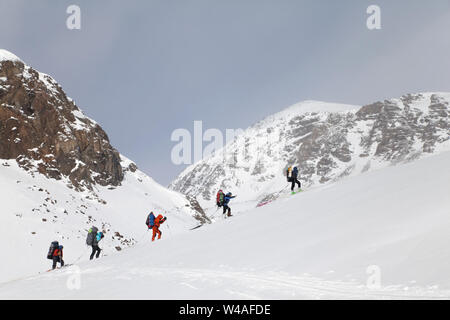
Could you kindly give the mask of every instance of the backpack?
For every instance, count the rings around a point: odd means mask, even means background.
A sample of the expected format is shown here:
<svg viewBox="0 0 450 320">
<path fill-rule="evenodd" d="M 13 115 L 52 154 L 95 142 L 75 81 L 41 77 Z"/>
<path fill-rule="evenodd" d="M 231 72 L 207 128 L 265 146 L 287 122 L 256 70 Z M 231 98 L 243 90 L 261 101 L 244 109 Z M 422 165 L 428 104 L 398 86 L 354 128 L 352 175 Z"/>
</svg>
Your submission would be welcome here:
<svg viewBox="0 0 450 320">
<path fill-rule="evenodd" d="M 89 231 L 87 236 L 86 243 L 87 245 L 92 246 L 94 242 L 94 238 L 96 237 L 98 230 L 96 227 L 92 227 Z"/>
<path fill-rule="evenodd" d="M 288 183 L 289 182 L 291 182 L 292 178 L 292 168 L 290 167 L 286 170 L 286 175 Z"/>
<path fill-rule="evenodd" d="M 148 216 L 146 222 L 146 224 L 149 228 L 154 226 L 155 218 L 154 214 L 152 211 Z"/>
<path fill-rule="evenodd" d="M 219 190 L 216 197 L 216 202 L 219 208 L 220 207 L 223 205 L 224 201 L 224 194 L 222 190 Z"/>
<path fill-rule="evenodd" d="M 50 246 L 47 256 L 48 259 L 53 259 L 53 254 L 55 250 L 59 248 L 59 244 L 58 241 L 53 241 Z"/>
<path fill-rule="evenodd" d="M 98 232 L 96 236 L 97 242 L 100 242 L 103 238 L 104 236 L 102 232 Z"/>
</svg>

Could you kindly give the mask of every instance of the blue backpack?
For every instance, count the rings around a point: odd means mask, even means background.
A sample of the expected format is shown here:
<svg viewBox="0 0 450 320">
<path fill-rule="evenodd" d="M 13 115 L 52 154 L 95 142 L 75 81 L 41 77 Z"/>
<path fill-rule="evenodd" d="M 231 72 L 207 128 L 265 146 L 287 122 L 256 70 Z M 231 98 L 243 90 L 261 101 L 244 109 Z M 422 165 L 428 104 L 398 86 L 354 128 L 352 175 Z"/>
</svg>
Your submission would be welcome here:
<svg viewBox="0 0 450 320">
<path fill-rule="evenodd" d="M 146 222 L 146 224 L 149 228 L 154 226 L 155 216 L 152 211 L 148 216 Z"/>
<path fill-rule="evenodd" d="M 103 237 L 103 233 L 102 232 L 98 232 L 96 236 L 97 242 L 100 242 Z"/>
</svg>

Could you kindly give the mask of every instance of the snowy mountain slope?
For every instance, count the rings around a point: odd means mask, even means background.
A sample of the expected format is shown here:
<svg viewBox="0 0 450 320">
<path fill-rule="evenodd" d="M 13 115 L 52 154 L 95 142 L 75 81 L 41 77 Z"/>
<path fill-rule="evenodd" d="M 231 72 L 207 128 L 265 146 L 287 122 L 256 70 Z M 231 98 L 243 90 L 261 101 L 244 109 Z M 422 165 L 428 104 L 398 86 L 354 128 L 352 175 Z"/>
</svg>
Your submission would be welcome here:
<svg viewBox="0 0 450 320">
<path fill-rule="evenodd" d="M 448 249 L 450 220 L 449 209 L 450 151 L 400 166 L 393 166 L 344 179 L 273 203 L 227 220 L 204 226 L 193 232 L 167 237 L 155 245 L 144 243 L 94 262 L 77 263 L 77 269 L 66 269 L 0 285 L 0 298 L 7 299 L 19 298 L 114 299 L 272 299 L 335 298 L 357 299 L 450 298 L 450 253 Z M 380 271 L 380 288 L 370 288 L 366 286 L 369 276 L 367 267 L 376 265 Z M 66 284 L 79 269 L 80 290 L 69 290 Z"/>
<path fill-rule="evenodd" d="M 122 155 L 110 145 L 107 135 L 95 121 L 85 116 L 82 112 L 64 92 L 54 79 L 31 68 L 13 54 L 0 49 L 0 241 L 6 245 L 4 259 L 0 267 L 0 282 L 35 273 L 40 270 L 45 270 L 50 266 L 45 254 L 51 241 L 58 240 L 65 246 L 67 261 L 88 260 L 89 254 L 85 244 L 86 232 L 93 224 L 107 234 L 101 246 L 108 255 L 149 237 L 144 222 L 150 210 L 167 216 L 173 233 L 184 232 L 199 224 L 209 222 L 202 210 L 194 200 L 163 187 L 137 169 L 136 165 Z"/>
<path fill-rule="evenodd" d="M 448 117 L 450 98 L 450 93 L 421 93 L 384 101 L 361 107 L 313 101 L 306 101 L 290 107 L 259 122 L 248 129 L 220 152 L 189 167 L 176 178 L 169 187 L 174 190 L 196 197 L 204 208 L 214 206 L 217 189 L 228 190 L 239 196 L 234 201 L 234 209 L 244 208 L 276 198 L 284 188 L 288 192 L 288 184 L 284 175 L 285 169 L 290 165 L 298 166 L 300 173 L 300 180 L 307 189 L 346 177 L 399 163 L 403 163 L 432 154 L 436 154 L 450 149 L 450 126 Z"/>
<path fill-rule="evenodd" d="M 171 229 L 161 228 L 166 238 L 168 232 L 175 233 L 184 232 L 200 223 L 193 217 L 199 213 L 188 207 L 189 203 L 183 196 L 160 186 L 142 172 L 126 173 L 121 186 L 114 189 L 100 186 L 96 187 L 96 197 L 90 191 L 78 192 L 67 188 L 63 181 L 54 181 L 37 174 L 33 177 L 18 166 L 15 161 L 2 161 L 0 167 L 0 191 L 2 198 L 0 221 L 0 241 L 5 244 L 4 249 L 6 258 L 0 266 L 0 282 L 13 279 L 48 269 L 50 260 L 46 260 L 46 252 L 51 241 L 57 240 L 65 246 L 66 262 L 77 260 L 84 261 L 89 259 L 90 250 L 85 244 L 87 230 L 94 225 L 105 231 L 106 236 L 101 245 L 106 256 L 151 237 L 144 223 L 148 213 L 152 210 L 167 216 Z"/>
</svg>

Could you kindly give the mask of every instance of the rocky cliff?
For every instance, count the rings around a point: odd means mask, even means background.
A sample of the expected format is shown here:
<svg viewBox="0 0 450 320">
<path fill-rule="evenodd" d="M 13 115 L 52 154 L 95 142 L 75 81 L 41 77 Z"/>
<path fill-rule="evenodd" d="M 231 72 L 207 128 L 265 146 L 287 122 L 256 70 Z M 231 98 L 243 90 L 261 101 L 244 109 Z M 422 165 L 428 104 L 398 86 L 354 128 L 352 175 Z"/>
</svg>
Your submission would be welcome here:
<svg viewBox="0 0 450 320">
<path fill-rule="evenodd" d="M 48 177 L 59 180 L 66 176 L 69 180 L 71 185 L 78 189 L 86 188 L 91 189 L 93 184 L 117 186 L 121 183 L 123 176 L 119 153 L 112 147 L 104 130 L 94 121 L 85 116 L 70 98 L 68 98 L 60 86 L 49 76 L 39 72 L 28 66 L 18 58 L 3 50 L 0 54 L 0 99 L 0 159 L 15 159 L 21 167 L 27 170 L 35 169 Z"/>
</svg>

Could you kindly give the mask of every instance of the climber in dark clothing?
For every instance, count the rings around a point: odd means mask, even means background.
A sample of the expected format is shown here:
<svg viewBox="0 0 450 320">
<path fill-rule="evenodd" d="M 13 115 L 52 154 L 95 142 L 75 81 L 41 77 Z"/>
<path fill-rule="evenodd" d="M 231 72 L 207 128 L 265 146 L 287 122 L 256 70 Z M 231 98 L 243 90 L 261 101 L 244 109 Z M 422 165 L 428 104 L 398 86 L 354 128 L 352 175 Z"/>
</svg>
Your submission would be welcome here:
<svg viewBox="0 0 450 320">
<path fill-rule="evenodd" d="M 99 257 L 101 250 L 98 245 L 98 244 L 96 245 L 92 245 L 92 252 L 90 256 L 90 260 L 91 260 L 95 257 L 93 256 L 96 255 L 96 258 L 100 258 Z"/>
<path fill-rule="evenodd" d="M 298 169 L 299 168 L 295 167 L 294 168 L 292 171 L 290 182 L 292 183 L 291 186 L 291 190 L 293 193 L 296 184 L 297 184 L 299 189 L 301 188 L 301 184 L 299 180 L 298 179 Z"/>
<path fill-rule="evenodd" d="M 232 194 L 233 193 L 229 192 L 225 195 L 223 203 L 223 214 L 226 214 L 226 212 L 228 217 L 232 216 L 231 213 L 231 209 L 228 205 L 231 199 L 235 198 L 237 196 L 232 196 Z"/>
</svg>

